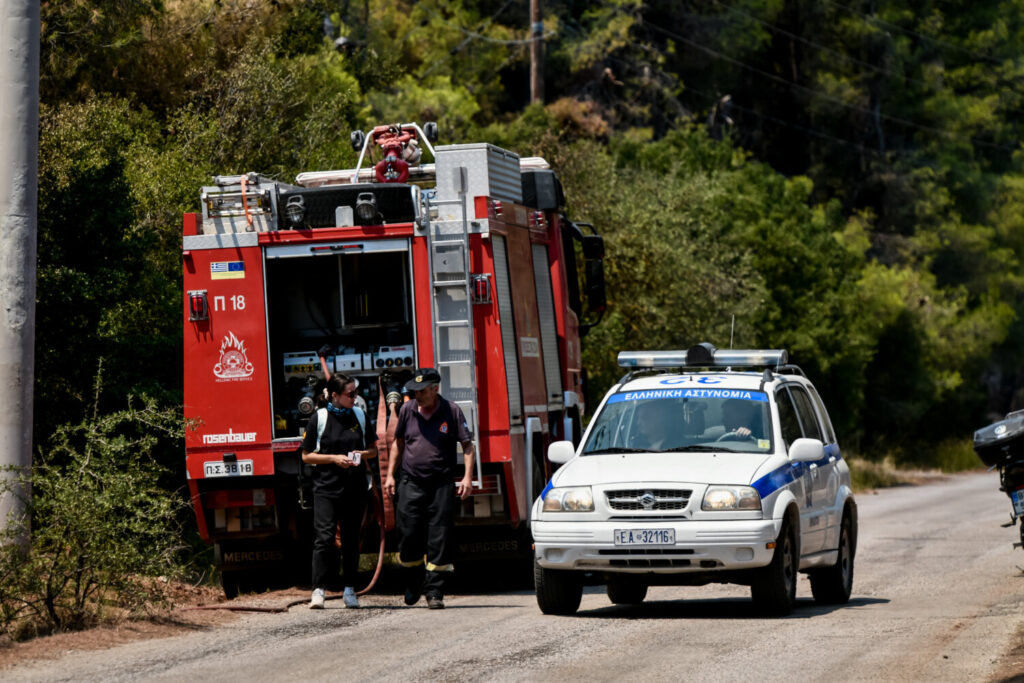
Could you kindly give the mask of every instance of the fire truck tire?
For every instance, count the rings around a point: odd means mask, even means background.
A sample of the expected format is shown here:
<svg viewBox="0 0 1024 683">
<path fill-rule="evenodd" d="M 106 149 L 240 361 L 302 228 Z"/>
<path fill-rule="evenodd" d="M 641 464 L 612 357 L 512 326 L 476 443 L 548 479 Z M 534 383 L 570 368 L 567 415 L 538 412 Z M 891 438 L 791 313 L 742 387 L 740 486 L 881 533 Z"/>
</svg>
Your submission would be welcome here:
<svg viewBox="0 0 1024 683">
<path fill-rule="evenodd" d="M 242 585 L 241 572 L 221 572 L 221 583 L 226 598 L 230 600 L 236 598 L 241 591 Z"/>
<path fill-rule="evenodd" d="M 607 594 L 611 602 L 618 605 L 634 605 L 641 604 L 645 598 L 649 587 L 646 584 L 635 581 L 609 581 L 607 585 Z"/>
<path fill-rule="evenodd" d="M 544 614 L 569 616 L 576 613 L 581 602 L 583 589 L 582 576 L 576 572 L 553 570 L 543 568 L 534 561 L 534 578 L 536 595 L 539 608 Z"/>
</svg>

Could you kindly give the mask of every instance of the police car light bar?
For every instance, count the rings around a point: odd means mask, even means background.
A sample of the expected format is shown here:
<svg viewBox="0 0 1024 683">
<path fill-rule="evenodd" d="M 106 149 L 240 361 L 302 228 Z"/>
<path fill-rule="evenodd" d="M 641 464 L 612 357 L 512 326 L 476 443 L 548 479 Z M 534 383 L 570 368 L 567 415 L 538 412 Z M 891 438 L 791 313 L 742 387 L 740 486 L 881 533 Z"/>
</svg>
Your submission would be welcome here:
<svg viewBox="0 0 1024 683">
<path fill-rule="evenodd" d="M 618 363 L 619 367 L 638 368 L 665 368 L 689 366 L 694 367 L 706 366 L 721 367 L 739 366 L 744 367 L 776 367 L 788 364 L 788 354 L 786 350 L 717 350 L 712 345 L 704 343 L 685 350 L 663 351 L 623 351 L 618 354 Z"/>
</svg>

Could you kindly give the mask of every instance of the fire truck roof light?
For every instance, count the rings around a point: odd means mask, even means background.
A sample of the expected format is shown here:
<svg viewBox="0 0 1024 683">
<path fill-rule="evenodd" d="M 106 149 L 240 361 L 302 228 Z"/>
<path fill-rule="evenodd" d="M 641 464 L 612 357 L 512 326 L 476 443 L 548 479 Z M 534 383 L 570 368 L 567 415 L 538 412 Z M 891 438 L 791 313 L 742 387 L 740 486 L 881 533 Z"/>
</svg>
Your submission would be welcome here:
<svg viewBox="0 0 1024 683">
<path fill-rule="evenodd" d="M 618 354 L 618 363 L 619 367 L 636 368 L 709 367 L 768 367 L 785 365 L 789 362 L 787 350 L 740 350 L 736 349 L 718 350 L 709 344 L 702 344 L 685 350 L 639 351 L 623 351 Z"/>
<path fill-rule="evenodd" d="M 368 223 L 374 220 L 378 212 L 376 196 L 371 192 L 366 192 L 358 194 L 356 206 L 356 212 L 363 221 Z"/>
</svg>

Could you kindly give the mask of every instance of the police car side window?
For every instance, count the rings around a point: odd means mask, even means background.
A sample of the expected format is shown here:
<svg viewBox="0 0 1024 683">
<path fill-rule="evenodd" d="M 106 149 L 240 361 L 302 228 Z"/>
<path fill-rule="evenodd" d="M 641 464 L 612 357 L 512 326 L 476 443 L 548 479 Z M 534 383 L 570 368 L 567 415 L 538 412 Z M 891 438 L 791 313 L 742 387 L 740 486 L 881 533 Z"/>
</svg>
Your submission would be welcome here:
<svg viewBox="0 0 1024 683">
<path fill-rule="evenodd" d="M 797 414 L 803 429 L 803 435 L 808 438 L 822 440 L 822 434 L 817 419 L 816 415 L 806 391 L 801 387 L 790 387 L 790 392 L 794 400 L 797 411 Z"/>
<path fill-rule="evenodd" d="M 824 442 L 832 444 L 836 443 L 836 437 L 828 414 L 823 402 L 814 387 L 808 387 L 808 391 L 821 417 L 825 437 Z"/>
<path fill-rule="evenodd" d="M 802 434 L 798 417 L 788 390 L 784 387 L 776 391 L 776 399 L 781 427 L 781 432 L 787 448 L 797 439 L 801 438 Z"/>
</svg>

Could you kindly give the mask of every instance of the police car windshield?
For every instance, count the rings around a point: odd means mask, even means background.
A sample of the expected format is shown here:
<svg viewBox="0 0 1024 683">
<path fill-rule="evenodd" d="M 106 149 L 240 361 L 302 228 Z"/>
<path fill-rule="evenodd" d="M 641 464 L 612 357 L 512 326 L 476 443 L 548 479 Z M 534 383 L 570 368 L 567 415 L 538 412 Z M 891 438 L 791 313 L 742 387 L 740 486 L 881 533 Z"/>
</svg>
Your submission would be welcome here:
<svg viewBox="0 0 1024 683">
<path fill-rule="evenodd" d="M 720 451 L 768 453 L 772 448 L 770 403 L 765 392 L 736 389 L 694 389 L 693 388 L 620 392 L 610 396 L 594 423 L 582 455 L 616 452 L 697 452 Z"/>
</svg>

